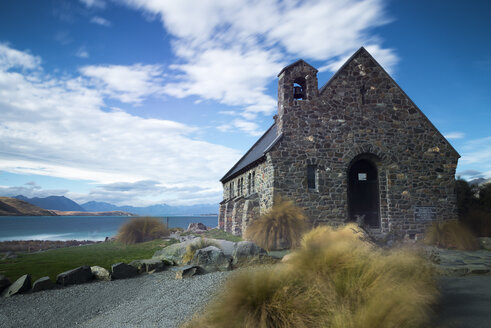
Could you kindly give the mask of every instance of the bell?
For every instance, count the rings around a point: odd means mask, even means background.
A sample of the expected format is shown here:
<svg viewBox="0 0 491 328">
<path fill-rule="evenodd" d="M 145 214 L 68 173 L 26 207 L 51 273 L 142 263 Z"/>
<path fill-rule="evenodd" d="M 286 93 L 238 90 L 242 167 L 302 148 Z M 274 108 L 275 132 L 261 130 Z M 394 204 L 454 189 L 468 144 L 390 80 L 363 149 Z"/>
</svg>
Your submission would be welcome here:
<svg viewBox="0 0 491 328">
<path fill-rule="evenodd" d="M 300 86 L 294 86 L 294 99 L 301 99 L 303 98 L 303 94 L 302 89 Z"/>
</svg>

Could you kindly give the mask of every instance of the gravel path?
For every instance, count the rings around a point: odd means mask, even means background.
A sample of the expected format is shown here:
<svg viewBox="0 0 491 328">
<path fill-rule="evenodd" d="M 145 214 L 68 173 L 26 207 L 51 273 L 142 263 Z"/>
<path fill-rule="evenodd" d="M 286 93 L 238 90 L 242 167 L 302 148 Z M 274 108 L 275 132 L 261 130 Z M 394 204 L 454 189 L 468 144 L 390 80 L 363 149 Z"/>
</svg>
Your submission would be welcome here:
<svg viewBox="0 0 491 328">
<path fill-rule="evenodd" d="M 15 296 L 8 298 L 0 299 L 0 327 L 102 327 L 176 327 L 191 316 L 207 302 L 224 282 L 229 272 L 217 272 L 181 280 L 175 280 L 175 271 L 165 271 L 135 278 L 108 282 L 97 282 L 60 289 Z"/>
</svg>

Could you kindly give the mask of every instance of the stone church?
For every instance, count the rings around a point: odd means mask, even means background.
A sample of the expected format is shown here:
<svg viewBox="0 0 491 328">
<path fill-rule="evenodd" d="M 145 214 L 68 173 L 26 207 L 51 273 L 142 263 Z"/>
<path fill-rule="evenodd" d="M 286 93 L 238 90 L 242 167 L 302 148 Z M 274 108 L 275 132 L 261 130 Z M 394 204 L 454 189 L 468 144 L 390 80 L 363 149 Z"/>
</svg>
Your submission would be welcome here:
<svg viewBox="0 0 491 328">
<path fill-rule="evenodd" d="M 221 179 L 224 192 L 219 211 L 219 227 L 238 236 L 245 232 L 248 224 L 272 207 L 276 194 L 291 200 L 305 211 L 313 226 L 324 224 L 337 225 L 361 219 L 375 233 L 383 235 L 391 232 L 401 237 L 413 238 L 434 220 L 456 218 L 455 173 L 459 154 L 389 75 L 362 46 L 323 87 L 318 88 L 317 70 L 301 59 L 282 69 L 278 76 L 278 114 L 274 116 L 274 123 L 236 164 Z"/>
</svg>

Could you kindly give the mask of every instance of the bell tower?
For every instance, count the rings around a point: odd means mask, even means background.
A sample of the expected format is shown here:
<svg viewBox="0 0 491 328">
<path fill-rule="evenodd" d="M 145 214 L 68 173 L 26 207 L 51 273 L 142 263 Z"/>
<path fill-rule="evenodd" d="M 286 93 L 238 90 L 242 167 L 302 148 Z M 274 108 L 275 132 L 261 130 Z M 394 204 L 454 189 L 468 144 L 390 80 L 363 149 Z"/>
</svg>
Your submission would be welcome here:
<svg viewBox="0 0 491 328">
<path fill-rule="evenodd" d="M 318 70 L 301 59 L 282 69 L 278 76 L 278 114 L 276 118 L 276 123 L 278 127 L 278 133 L 281 133 L 283 129 L 283 123 L 289 113 L 293 114 L 295 110 L 301 110 L 301 105 L 309 102 L 318 97 L 318 85 L 317 74 Z"/>
</svg>

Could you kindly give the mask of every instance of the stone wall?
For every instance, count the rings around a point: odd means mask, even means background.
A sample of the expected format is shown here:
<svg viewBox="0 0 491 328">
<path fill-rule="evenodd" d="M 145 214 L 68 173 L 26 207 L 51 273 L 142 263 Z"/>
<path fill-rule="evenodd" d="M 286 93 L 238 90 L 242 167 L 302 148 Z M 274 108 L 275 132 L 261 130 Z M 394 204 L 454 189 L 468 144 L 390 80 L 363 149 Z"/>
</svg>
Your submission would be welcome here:
<svg viewBox="0 0 491 328">
<path fill-rule="evenodd" d="M 429 222 L 415 220 L 414 206 L 431 206 L 436 208 L 436 219 L 455 218 L 455 202 L 454 181 L 458 155 L 455 151 L 421 112 L 387 74 L 374 61 L 364 50 L 353 57 L 317 95 L 304 100 L 294 100 L 290 91 L 285 89 L 284 85 L 292 84 L 297 75 L 313 74 L 311 68 L 305 65 L 300 65 L 284 72 L 279 81 L 279 92 L 285 92 L 277 120 L 284 137 L 270 154 L 275 172 L 274 191 L 293 200 L 304 209 L 314 225 L 325 223 L 336 225 L 345 222 L 348 217 L 347 187 L 349 166 L 353 159 L 361 154 L 371 157 L 378 169 L 378 177 L 381 231 L 395 230 L 402 234 L 422 231 Z M 313 191 L 307 187 L 307 168 L 309 164 L 317 165 L 317 188 Z"/>
<path fill-rule="evenodd" d="M 348 172 L 356 159 L 363 158 L 370 161 L 376 168 L 377 173 L 379 216 L 377 231 L 384 234 L 392 231 L 400 236 L 420 234 L 433 219 L 447 219 L 456 217 L 455 172 L 459 155 L 410 99 L 366 51 L 362 48 L 342 67 L 324 87 L 319 90 L 317 84 L 317 70 L 301 60 L 287 67 L 279 74 L 278 101 L 278 114 L 275 118 L 278 132 L 282 137 L 267 154 L 264 162 L 224 184 L 224 199 L 220 208 L 220 226 L 235 234 L 242 234 L 249 222 L 271 208 L 275 194 L 281 195 L 292 200 L 305 211 L 313 226 L 324 224 L 339 225 L 348 221 Z M 231 182 L 236 189 L 240 178 L 246 180 L 250 171 L 255 171 L 255 193 L 230 197 Z M 315 165 L 316 185 L 314 189 L 308 187 L 307 165 Z M 302 100 L 293 99 L 293 83 L 300 83 L 303 89 Z M 430 212 L 431 215 L 416 215 L 416 210 Z"/>
<path fill-rule="evenodd" d="M 228 181 L 224 185 L 224 193 L 223 191 L 224 200 L 220 203 L 219 216 L 219 225 L 221 229 L 236 235 L 242 235 L 244 229 L 249 222 L 257 218 L 272 206 L 273 190 L 273 170 L 270 156 L 267 155 L 265 161 L 248 170 Z M 240 192 L 240 182 L 241 178 L 243 182 L 242 192 Z M 249 174 L 251 178 L 251 189 L 248 184 Z M 230 190 L 233 186 L 233 193 L 231 194 Z"/>
</svg>

